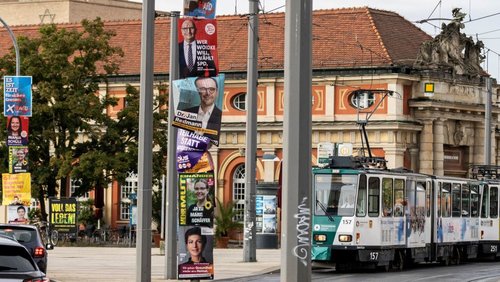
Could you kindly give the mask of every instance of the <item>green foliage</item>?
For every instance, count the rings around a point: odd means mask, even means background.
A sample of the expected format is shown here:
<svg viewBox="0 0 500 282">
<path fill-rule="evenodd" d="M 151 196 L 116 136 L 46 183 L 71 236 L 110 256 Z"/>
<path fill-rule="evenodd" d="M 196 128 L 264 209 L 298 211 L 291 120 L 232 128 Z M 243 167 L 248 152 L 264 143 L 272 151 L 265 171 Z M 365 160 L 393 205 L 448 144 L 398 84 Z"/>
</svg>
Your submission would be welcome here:
<svg viewBox="0 0 500 282">
<path fill-rule="evenodd" d="M 152 200 L 152 219 L 155 224 L 156 222 L 157 227 L 157 231 L 160 232 L 161 230 L 161 207 L 162 201 L 161 197 L 162 195 L 161 190 L 157 191 L 153 191 Z"/>
<path fill-rule="evenodd" d="M 215 235 L 217 238 L 222 237 L 227 237 L 229 232 L 235 229 L 242 228 L 242 224 L 232 219 L 238 214 L 235 208 L 235 202 L 226 202 L 223 205 L 217 197 L 217 212 L 215 216 L 215 225 L 216 223 Z"/>
<path fill-rule="evenodd" d="M 81 201 L 78 203 L 78 207 L 77 222 L 80 223 L 84 223 L 85 225 L 94 224 L 92 225 L 97 225 L 97 220 L 94 215 L 93 207 L 94 203 L 93 199 L 89 199 L 85 201 Z"/>
<path fill-rule="evenodd" d="M 80 187 L 73 196 L 79 196 L 95 188 L 103 189 L 112 181 L 124 182 L 128 172 L 137 171 L 138 149 L 139 91 L 128 84 L 126 91 L 125 108 L 113 118 L 105 114 L 108 107 L 117 105 L 118 100 L 107 95 L 98 95 L 101 85 L 107 85 L 108 76 L 118 73 L 123 51 L 118 47 L 111 46 L 110 41 L 116 33 L 106 29 L 103 22 L 98 18 L 94 20 L 83 20 L 79 28 L 59 28 L 55 24 L 43 25 L 36 36 L 17 38 L 21 60 L 21 71 L 23 75 L 29 75 L 33 77 L 32 97 L 33 115 L 30 119 L 29 150 L 30 170 L 32 177 L 32 194 L 40 199 L 42 204 L 44 196 L 56 196 L 56 190 L 65 191 L 66 180 L 68 176 L 82 181 Z M 166 132 L 167 128 L 167 95 L 160 95 L 154 99 L 154 135 L 153 178 L 157 181 L 165 173 L 167 144 Z M 13 48 L 10 53 L 0 59 L 0 75 L 15 74 L 15 54 Z M 8 154 L 5 144 L 0 147 L 0 169 L 5 172 L 8 167 Z M 167 86 L 160 83 L 157 87 L 161 93 L 166 94 Z M 6 130 L 0 131 L 0 139 L 6 140 Z M 1 119 L 0 126 L 6 127 L 6 119 Z M 94 217 L 89 214 L 85 217 L 90 220 Z M 86 209 L 83 214 L 92 212 Z"/>
<path fill-rule="evenodd" d="M 46 189 L 47 196 L 56 196 L 58 181 L 62 184 L 61 191 L 65 191 L 66 177 L 71 173 L 76 160 L 86 153 L 97 153 L 93 160 L 97 159 L 102 148 L 95 147 L 102 135 L 102 130 L 110 118 L 104 113 L 108 106 L 116 104 L 116 100 L 110 97 L 97 95 L 100 83 L 105 83 L 108 75 L 117 73 L 119 60 L 123 53 L 121 49 L 110 45 L 110 39 L 114 36 L 114 32 L 105 29 L 102 21 L 98 17 L 95 21 L 83 20 L 79 29 L 59 28 L 54 24 L 40 26 L 39 35 L 28 38 L 22 36 L 18 37 L 22 74 L 33 76 L 32 98 L 33 114 L 30 119 L 29 152 L 30 170 L 32 177 L 32 189 L 42 201 L 44 193 L 39 192 Z M 3 75 L 14 73 L 15 57 L 13 51 L 0 59 L 0 69 Z M 95 178 L 99 178 L 103 172 L 93 169 L 88 174 L 94 173 Z M 2 139 L 6 133 L 4 130 L 0 135 Z M 82 138 L 84 133 L 88 138 Z M 99 179 L 102 184 L 107 183 Z M 4 164 L 5 155 L 2 159 Z"/>
</svg>

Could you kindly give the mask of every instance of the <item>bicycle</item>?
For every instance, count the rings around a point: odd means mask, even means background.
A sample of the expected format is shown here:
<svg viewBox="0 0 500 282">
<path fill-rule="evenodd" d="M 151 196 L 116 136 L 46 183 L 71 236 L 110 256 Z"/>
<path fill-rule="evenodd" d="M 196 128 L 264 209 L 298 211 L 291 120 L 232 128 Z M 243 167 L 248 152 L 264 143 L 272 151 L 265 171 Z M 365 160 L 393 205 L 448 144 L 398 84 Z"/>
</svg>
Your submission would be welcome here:
<svg viewBox="0 0 500 282">
<path fill-rule="evenodd" d="M 40 221 L 35 223 L 38 227 L 40 231 L 42 238 L 46 242 L 51 244 L 55 246 L 57 246 L 57 245 L 59 241 L 59 234 L 57 230 L 53 229 L 52 225 L 49 222 L 45 221 Z"/>
</svg>

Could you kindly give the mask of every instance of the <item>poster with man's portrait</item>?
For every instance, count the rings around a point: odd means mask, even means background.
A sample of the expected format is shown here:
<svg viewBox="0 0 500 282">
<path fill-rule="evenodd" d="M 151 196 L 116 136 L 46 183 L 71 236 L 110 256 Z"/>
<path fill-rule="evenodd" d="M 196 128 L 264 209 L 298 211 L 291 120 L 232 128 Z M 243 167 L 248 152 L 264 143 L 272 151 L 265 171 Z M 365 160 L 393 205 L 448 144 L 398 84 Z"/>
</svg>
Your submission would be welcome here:
<svg viewBox="0 0 500 282">
<path fill-rule="evenodd" d="M 186 17 L 178 20 L 178 27 L 179 73 L 179 78 L 194 77 L 213 77 L 218 75 L 217 35 L 217 27 L 216 20 L 212 19 L 206 19 Z"/>
<path fill-rule="evenodd" d="M 172 124 L 173 126 L 184 129 L 209 138 L 213 144 L 218 145 L 222 115 L 222 111 L 224 91 L 224 80 L 225 76 L 222 74 L 216 77 L 203 77 L 189 78 L 173 81 L 173 96 L 175 112 L 174 120 Z"/>
</svg>

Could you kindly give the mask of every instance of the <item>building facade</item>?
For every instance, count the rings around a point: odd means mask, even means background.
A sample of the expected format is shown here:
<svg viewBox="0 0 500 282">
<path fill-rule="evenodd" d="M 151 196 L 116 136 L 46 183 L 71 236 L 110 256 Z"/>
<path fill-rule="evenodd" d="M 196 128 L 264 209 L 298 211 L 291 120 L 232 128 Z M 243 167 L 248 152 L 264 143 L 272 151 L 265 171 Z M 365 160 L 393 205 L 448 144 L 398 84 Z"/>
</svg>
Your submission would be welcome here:
<svg viewBox="0 0 500 282">
<path fill-rule="evenodd" d="M 369 118 L 366 128 L 373 155 L 385 157 L 389 168 L 404 167 L 421 173 L 466 177 L 471 164 L 484 164 L 485 106 L 487 92 L 485 84 L 486 72 L 476 69 L 480 62 L 462 56 L 459 69 L 450 63 L 442 63 L 451 53 L 439 58 L 431 56 L 438 51 L 433 49 L 450 39 L 445 35 L 434 39 L 394 12 L 371 9 L 365 7 L 315 11 L 313 15 L 313 58 L 312 105 L 313 123 L 312 128 L 313 164 L 317 162 L 316 148 L 321 142 L 352 143 L 355 155 L 365 145 L 358 122 Z M 247 39 L 247 19 L 237 16 L 224 16 L 217 19 L 219 70 L 226 75 L 220 145 L 209 149 L 216 165 L 217 197 L 224 202 L 236 201 L 239 209 L 243 208 L 245 183 L 245 110 Z M 284 13 L 275 13 L 260 18 L 259 36 L 257 124 L 257 183 L 278 185 L 281 172 L 280 162 L 263 162 L 260 156 L 271 153 L 282 159 L 284 105 Z M 111 44 L 120 46 L 125 52 L 119 75 L 109 78 L 109 84 L 102 87 L 100 94 L 124 99 L 126 83 L 139 87 L 141 21 L 132 20 L 119 22 L 107 22 L 106 27 L 117 33 Z M 137 176 L 132 172 L 126 183 L 113 183 L 105 192 L 105 221 L 114 226 L 128 224 L 127 199 L 137 186 Z M 155 23 L 155 84 L 168 84 L 170 19 L 160 18 Z M 492 94 L 491 159 L 494 166 L 500 162 L 499 108 L 495 105 L 498 100 L 498 86 L 494 80 Z M 0 35 L 0 54 L 5 54 L 11 45 L 7 33 L 2 31 Z M 33 34 L 38 26 L 22 26 L 13 28 L 14 34 Z M 353 98 L 355 91 L 365 92 L 362 106 Z M 429 83 L 434 85 L 434 93 L 426 92 L 424 86 Z M 76 24 L 60 24 L 66 28 L 77 28 Z M 463 53 L 464 46 L 451 46 Z M 120 107 L 109 109 L 112 116 Z M 437 40 L 443 40 L 438 44 L 426 44 Z M 282 187 L 282 193 L 286 193 L 287 187 Z"/>
</svg>

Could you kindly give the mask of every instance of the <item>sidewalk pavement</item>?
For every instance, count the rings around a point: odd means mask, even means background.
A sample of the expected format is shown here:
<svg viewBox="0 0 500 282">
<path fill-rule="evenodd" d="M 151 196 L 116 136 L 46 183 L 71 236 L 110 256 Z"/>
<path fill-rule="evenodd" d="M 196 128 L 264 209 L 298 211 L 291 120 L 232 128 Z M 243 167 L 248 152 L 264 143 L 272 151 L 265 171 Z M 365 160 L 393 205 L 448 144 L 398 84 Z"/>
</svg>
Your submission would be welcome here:
<svg viewBox="0 0 500 282">
<path fill-rule="evenodd" d="M 106 247 L 57 247 L 49 251 L 48 276 L 52 281 L 70 282 L 73 281 L 135 281 L 136 273 L 136 248 Z M 215 280 L 238 278 L 263 274 L 278 271 L 280 268 L 281 258 L 279 249 L 257 249 L 257 262 L 243 262 L 243 249 L 239 248 L 237 249 L 214 249 L 214 262 Z M 159 248 L 152 248 L 151 255 L 151 281 L 178 281 L 164 279 L 165 267 L 165 256 L 160 254 Z"/>
</svg>

